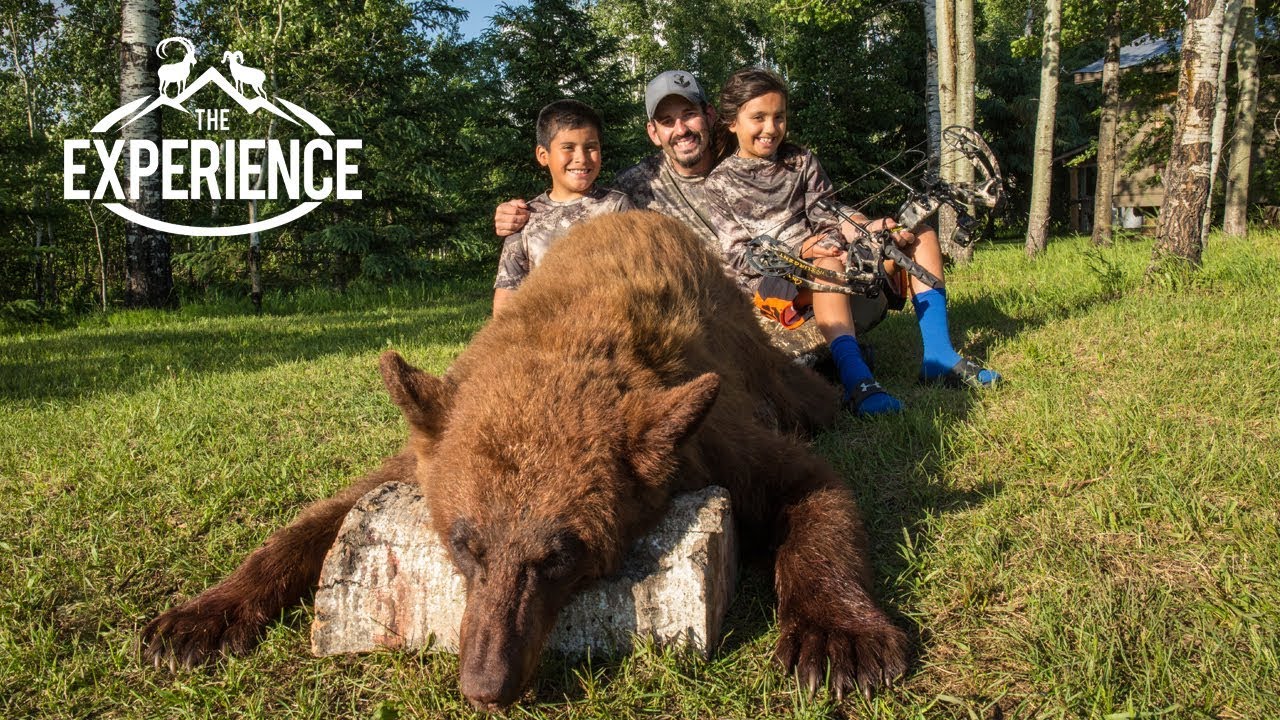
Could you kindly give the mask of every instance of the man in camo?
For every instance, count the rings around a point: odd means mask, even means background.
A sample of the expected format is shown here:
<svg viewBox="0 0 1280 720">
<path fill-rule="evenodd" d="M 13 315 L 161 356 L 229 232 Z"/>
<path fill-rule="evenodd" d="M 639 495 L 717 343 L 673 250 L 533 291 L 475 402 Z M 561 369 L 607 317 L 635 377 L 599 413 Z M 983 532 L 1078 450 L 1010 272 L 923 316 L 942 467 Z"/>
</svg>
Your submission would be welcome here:
<svg viewBox="0 0 1280 720">
<path fill-rule="evenodd" d="M 681 71 L 668 71 L 657 76 L 647 86 L 645 96 L 647 117 L 646 130 L 651 142 L 661 150 L 616 176 L 614 187 L 630 196 L 638 208 L 652 210 L 679 219 L 714 247 L 719 246 L 707 206 L 703 182 L 715 165 L 716 158 L 712 142 L 712 130 L 717 117 L 714 107 L 708 103 L 697 81 L 691 74 Z"/>
</svg>

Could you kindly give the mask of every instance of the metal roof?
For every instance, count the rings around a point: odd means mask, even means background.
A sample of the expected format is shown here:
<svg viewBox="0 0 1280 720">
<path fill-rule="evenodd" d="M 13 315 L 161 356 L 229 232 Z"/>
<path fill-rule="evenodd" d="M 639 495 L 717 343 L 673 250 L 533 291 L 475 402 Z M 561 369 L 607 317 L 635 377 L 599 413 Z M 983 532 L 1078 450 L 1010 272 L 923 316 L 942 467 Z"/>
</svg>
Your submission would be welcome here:
<svg viewBox="0 0 1280 720">
<path fill-rule="evenodd" d="M 1168 39 L 1146 35 L 1139 38 L 1132 43 L 1121 48 L 1120 53 L 1120 69 L 1126 69 L 1146 63 L 1180 49 L 1182 39 L 1179 32 L 1174 38 Z M 1101 73 L 1104 65 L 1104 59 L 1099 59 L 1093 63 L 1072 71 L 1072 74 L 1086 74 Z"/>
</svg>

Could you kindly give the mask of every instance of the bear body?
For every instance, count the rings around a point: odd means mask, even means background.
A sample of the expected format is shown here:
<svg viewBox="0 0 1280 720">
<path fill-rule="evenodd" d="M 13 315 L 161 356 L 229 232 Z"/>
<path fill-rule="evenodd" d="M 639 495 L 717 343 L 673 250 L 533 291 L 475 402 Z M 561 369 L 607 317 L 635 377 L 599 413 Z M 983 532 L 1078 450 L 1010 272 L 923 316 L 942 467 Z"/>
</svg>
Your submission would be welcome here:
<svg viewBox="0 0 1280 720">
<path fill-rule="evenodd" d="M 339 495 L 311 506 L 292 524 L 275 534 L 222 583 L 154 620 L 143 632 L 144 654 L 156 662 L 195 664 L 221 652 L 249 650 L 269 620 L 315 585 L 320 564 L 346 511 L 366 491 L 391 479 L 416 479 L 429 501 L 432 523 L 468 586 L 460 643 L 462 693 L 479 709 L 500 709 L 518 698 L 532 674 L 557 613 L 581 585 L 616 571 L 629 546 L 660 518 L 672 493 L 718 484 L 729 489 L 742 538 L 773 539 L 780 634 L 776 658 L 811 688 L 827 679 L 838 693 L 888 684 L 906 669 L 906 637 L 872 600 L 864 538 L 855 505 L 844 483 L 795 436 L 829 424 L 837 412 L 837 390 L 769 345 L 746 299 L 724 273 L 719 258 L 679 223 L 650 212 L 607 215 L 577 227 L 555 245 L 502 313 L 483 328 L 443 377 L 428 376 L 389 351 L 382 357 L 383 382 L 411 426 L 406 449 Z"/>
</svg>

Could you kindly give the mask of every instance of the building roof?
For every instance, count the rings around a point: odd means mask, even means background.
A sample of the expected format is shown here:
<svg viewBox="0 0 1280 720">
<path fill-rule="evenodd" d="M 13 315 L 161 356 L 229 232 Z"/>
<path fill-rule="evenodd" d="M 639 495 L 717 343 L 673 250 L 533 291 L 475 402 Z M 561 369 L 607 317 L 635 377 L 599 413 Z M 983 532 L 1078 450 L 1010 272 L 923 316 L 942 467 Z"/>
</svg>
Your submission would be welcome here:
<svg viewBox="0 0 1280 720">
<path fill-rule="evenodd" d="M 1181 34 L 1179 33 L 1170 39 L 1145 35 L 1120 49 L 1120 69 L 1123 70 L 1142 65 L 1179 50 L 1181 45 Z M 1072 71 L 1077 83 L 1097 79 L 1103 71 L 1104 59 L 1100 59 L 1092 63 Z"/>
</svg>

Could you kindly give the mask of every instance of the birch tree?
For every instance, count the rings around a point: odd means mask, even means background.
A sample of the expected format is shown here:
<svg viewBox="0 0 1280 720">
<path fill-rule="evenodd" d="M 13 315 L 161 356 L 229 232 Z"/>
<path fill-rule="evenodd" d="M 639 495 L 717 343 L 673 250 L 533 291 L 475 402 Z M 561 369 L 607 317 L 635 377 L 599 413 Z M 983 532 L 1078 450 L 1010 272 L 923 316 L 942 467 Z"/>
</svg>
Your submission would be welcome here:
<svg viewBox="0 0 1280 720">
<path fill-rule="evenodd" d="M 1223 230 L 1227 236 L 1244 237 L 1247 233 L 1247 214 L 1254 129 L 1259 88 L 1258 61 L 1257 63 L 1255 0 L 1244 0 L 1239 20 L 1236 44 L 1237 85 L 1239 92 L 1230 147 Z"/>
<path fill-rule="evenodd" d="M 1033 258 L 1045 249 L 1050 218 L 1050 205 L 1053 147 L 1060 60 L 1060 43 L 1062 4 L 1061 0 L 1046 0 L 1042 46 L 1041 79 L 1033 159 L 1033 173 L 1031 193 L 1031 203 L 1026 240 L 1026 254 Z"/>
<path fill-rule="evenodd" d="M 973 0 L 955 0 L 955 25 L 956 47 L 955 79 L 956 97 L 954 124 L 972 128 L 976 126 L 975 108 L 976 60 L 973 26 Z M 953 157 L 952 179 L 959 183 L 972 183 L 974 176 L 974 167 L 968 162 Z M 951 257 L 958 262 L 968 262 L 972 257 L 974 247 L 951 243 Z"/>
<path fill-rule="evenodd" d="M 1206 242 L 1212 221 L 1214 192 L 1221 157 L 1228 105 L 1227 93 L 1225 92 L 1230 54 L 1242 4 L 1241 0 L 1227 0 L 1224 13 L 1223 27 L 1219 44 L 1219 60 L 1216 85 L 1218 92 L 1211 132 L 1210 167 L 1208 199 L 1202 219 L 1201 230 L 1201 245 Z"/>
<path fill-rule="evenodd" d="M 122 22 L 120 55 L 121 83 L 120 100 L 122 105 L 157 93 L 158 59 L 154 51 L 160 38 L 160 10 L 158 0 L 125 0 L 122 4 Z M 126 304 L 132 307 L 160 307 L 173 303 L 170 241 L 166 234 L 128 221 L 126 227 Z M 138 199 L 129 199 L 126 204 L 132 210 L 150 218 L 161 218 L 161 173 L 152 173 L 139 179 Z M 133 142 L 147 140 L 160 147 L 160 112 L 152 112 L 124 126 L 121 134 L 126 146 L 124 156 L 129 156 Z M 130 188 L 132 181 L 126 168 L 123 185 Z"/>
<path fill-rule="evenodd" d="M 938 72 L 938 29 L 936 21 L 937 0 L 923 0 L 924 9 L 926 52 L 926 114 L 930 168 L 934 172 L 938 171 L 942 123 L 940 106 Z"/>
<path fill-rule="evenodd" d="M 1096 245 L 1110 245 L 1112 237 L 1112 211 L 1117 160 L 1116 135 L 1118 116 L 1122 5 L 1117 3 L 1107 17 L 1105 33 L 1107 38 L 1107 45 L 1102 76 L 1102 105 L 1098 138 L 1096 183 L 1094 195 L 1094 208 L 1092 242 Z"/>
<path fill-rule="evenodd" d="M 957 48 L 955 30 L 955 11 L 954 0 L 928 0 L 935 3 L 935 18 L 940 129 L 956 124 L 957 96 L 956 73 Z M 951 241 L 956 226 L 954 209 L 943 207 L 938 214 L 938 232 L 943 251 L 949 256 L 955 258 L 954 245 Z M 939 174 L 941 179 L 950 182 L 956 179 L 953 175 L 956 164 L 956 153 L 939 144 L 940 159 Z"/>
<path fill-rule="evenodd" d="M 1179 87 L 1170 157 L 1165 174 L 1165 197 L 1161 212 L 1160 228 L 1153 252 L 1153 269 L 1166 258 L 1180 258 L 1196 268 L 1200 265 L 1203 251 L 1201 220 L 1208 199 L 1212 124 L 1218 89 L 1216 85 L 1220 58 L 1220 44 L 1226 0 L 1190 0 L 1187 4 L 1182 46 Z"/>
</svg>

